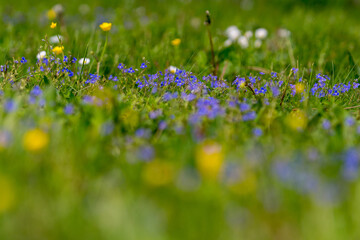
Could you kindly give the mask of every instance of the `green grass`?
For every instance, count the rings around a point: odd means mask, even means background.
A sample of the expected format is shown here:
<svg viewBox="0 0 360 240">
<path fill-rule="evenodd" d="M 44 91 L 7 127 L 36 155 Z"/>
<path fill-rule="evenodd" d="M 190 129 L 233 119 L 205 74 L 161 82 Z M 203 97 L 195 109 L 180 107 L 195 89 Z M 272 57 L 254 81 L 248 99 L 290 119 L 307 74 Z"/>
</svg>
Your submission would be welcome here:
<svg viewBox="0 0 360 240">
<path fill-rule="evenodd" d="M 328 86 L 356 81 L 360 74 L 360 25 L 358 19 L 360 8 L 355 1 L 255 1 L 250 9 L 246 9 L 252 1 L 219 0 L 207 1 L 92 1 L 87 1 L 89 12 L 80 15 L 78 1 L 64 1 L 64 22 L 57 18 L 58 27 L 52 30 L 46 14 L 56 1 L 20 1 L 15 4 L 0 0 L 0 65 L 9 65 L 9 70 L 0 72 L 0 201 L 0 239 L 263 239 L 360 239 L 360 209 L 360 181 L 358 175 L 360 161 L 359 104 L 360 90 L 352 89 L 337 96 L 317 97 L 311 94 L 318 73 L 329 75 Z M 140 88 L 136 82 L 160 71 L 164 72 L 171 65 L 192 73 L 203 83 L 194 93 L 196 100 L 186 101 L 181 98 L 181 92 L 191 93 L 190 85 Z M 50 63 L 49 69 L 37 62 L 36 56 L 41 49 L 51 53 L 49 37 L 58 34 L 63 36 L 64 55 L 78 58 L 89 57 L 90 65 L 66 64 L 75 76 L 60 73 L 64 65 Z M 243 32 L 263 27 L 270 33 L 260 48 L 250 47 L 243 50 L 237 43 L 225 48 L 225 29 L 234 24 Z M 250 86 L 258 88 L 271 81 L 270 74 L 260 75 L 261 71 L 278 73 L 277 81 L 284 81 L 278 96 L 274 96 L 269 88 L 267 94 L 254 96 L 249 88 L 237 90 L 232 83 L 236 77 L 260 76 L 262 81 Z M 211 13 L 211 30 L 218 75 L 230 88 L 213 88 L 210 82 L 201 79 L 213 72 L 209 40 L 204 22 L 206 9 Z M 200 108 L 198 100 L 209 96 L 216 99 L 224 112 L 215 118 L 205 117 L 195 124 L 190 123 L 193 116 Z M 107 20 L 113 24 L 99 72 L 101 76 L 93 85 L 85 83 L 91 73 L 97 73 L 97 62 L 101 57 L 106 36 L 97 25 Z M 37 135 L 26 144 L 24 139 L 34 129 L 40 129 L 47 139 L 38 151 L 31 151 L 28 146 L 40 141 L 41 136 Z M 230 101 L 246 102 L 256 114 L 255 120 L 245 121 L 246 113 L 239 106 L 231 107 Z M 303 77 L 304 93 L 291 96 L 290 84 L 298 83 L 299 77 Z M 120 62 L 140 70 L 132 74 L 122 73 L 117 67 Z M 33 104 L 28 101 L 34 86 L 40 86 L 42 93 Z M 292 31 L 289 39 L 280 39 L 276 33 L 281 27 Z M 164 102 L 165 92 L 177 92 L 180 97 Z M 163 113 L 154 120 L 148 116 L 159 108 Z M 147 129 L 149 137 L 138 137 L 138 129 Z M 73 114 L 66 114 L 64 109 L 69 103 L 74 107 Z M 178 47 L 170 45 L 174 38 L 182 39 Z M 91 104 L 84 104 L 84 96 L 93 96 Z M 12 112 L 5 105 L 10 102 L 17 106 Z M 253 129 L 262 129 L 262 136 L 256 137 Z M 119 77 L 117 83 L 107 79 L 110 75 Z M 328 120 L 331 126 L 328 130 L 323 127 L 324 120 Z M 149 66 L 144 70 L 138 68 L 144 61 Z M 28 62 L 14 64 L 24 56 Z M 291 68 L 300 69 L 295 78 Z M 46 68 L 44 72 L 39 70 L 40 65 Z M 33 76 L 28 73 L 29 66 Z M 144 148 L 148 151 L 142 156 Z"/>
</svg>

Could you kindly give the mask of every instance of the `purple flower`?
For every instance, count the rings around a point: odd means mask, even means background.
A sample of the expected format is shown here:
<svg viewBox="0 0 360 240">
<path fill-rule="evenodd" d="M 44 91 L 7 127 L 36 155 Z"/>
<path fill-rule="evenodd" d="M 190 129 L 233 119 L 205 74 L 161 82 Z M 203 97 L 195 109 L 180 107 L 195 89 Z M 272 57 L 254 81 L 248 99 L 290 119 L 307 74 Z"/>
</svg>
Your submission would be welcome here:
<svg viewBox="0 0 360 240">
<path fill-rule="evenodd" d="M 353 126 L 355 123 L 355 119 L 353 117 L 349 116 L 345 119 L 345 124 L 348 126 Z"/>
<path fill-rule="evenodd" d="M 167 123 L 164 121 L 160 121 L 159 126 L 158 125 L 159 130 L 163 130 L 167 127 Z"/>
<path fill-rule="evenodd" d="M 144 63 L 142 63 L 140 67 L 142 69 L 148 68 L 146 67 L 148 66 Z"/>
<path fill-rule="evenodd" d="M 279 88 L 276 86 L 272 86 L 271 89 L 273 96 L 274 97 L 278 97 L 280 94 Z"/>
<path fill-rule="evenodd" d="M 258 137 L 262 136 L 263 132 L 260 128 L 254 128 L 253 131 L 254 136 Z"/>
<path fill-rule="evenodd" d="M 135 136 L 139 138 L 143 138 L 147 139 L 150 138 L 151 132 L 149 129 L 141 128 L 140 127 L 137 131 L 136 129 Z"/>
<path fill-rule="evenodd" d="M 42 91 L 38 85 L 37 85 L 31 90 L 30 95 L 31 95 L 35 97 L 40 96 L 42 93 Z"/>
<path fill-rule="evenodd" d="M 103 136 L 107 136 L 111 134 L 113 132 L 114 128 L 114 124 L 110 121 L 103 123 L 101 127 L 101 132 L 99 133 Z"/>
<path fill-rule="evenodd" d="M 196 95 L 191 93 L 189 94 L 187 94 L 184 92 L 181 93 L 181 98 L 185 101 L 189 102 L 194 100 L 195 98 L 196 100 Z"/>
<path fill-rule="evenodd" d="M 67 104 L 64 109 L 64 113 L 67 115 L 72 115 L 74 112 L 74 106 L 71 104 Z"/>
<path fill-rule="evenodd" d="M 143 161 L 148 162 L 152 160 L 154 158 L 155 152 L 153 147 L 149 145 L 144 145 L 146 146 L 141 146 L 138 150 L 137 157 Z"/>
<path fill-rule="evenodd" d="M 254 120 L 256 118 L 256 114 L 255 111 L 250 111 L 252 112 L 249 112 L 243 115 L 243 121 L 247 121 Z"/>
<path fill-rule="evenodd" d="M 155 119 L 162 115 L 162 110 L 160 109 L 153 111 L 149 113 L 149 115 L 150 119 Z"/>
<path fill-rule="evenodd" d="M 17 107 L 17 105 L 14 100 L 11 99 L 7 99 L 4 103 L 4 107 L 3 105 L 5 112 L 10 113 L 16 111 Z"/>
<path fill-rule="evenodd" d="M 331 122 L 329 120 L 325 119 L 324 121 L 323 119 L 322 125 L 323 129 L 328 130 L 331 128 Z"/>
<path fill-rule="evenodd" d="M 359 152 L 355 149 L 353 148 L 351 148 L 345 152 L 343 166 L 342 172 L 343 176 L 346 180 L 352 181 L 356 179 L 358 176 L 359 166 L 360 160 L 360 156 Z"/>
<path fill-rule="evenodd" d="M 242 112 L 250 110 L 250 106 L 249 105 L 245 103 L 241 103 L 240 106 L 240 111 Z"/>
</svg>

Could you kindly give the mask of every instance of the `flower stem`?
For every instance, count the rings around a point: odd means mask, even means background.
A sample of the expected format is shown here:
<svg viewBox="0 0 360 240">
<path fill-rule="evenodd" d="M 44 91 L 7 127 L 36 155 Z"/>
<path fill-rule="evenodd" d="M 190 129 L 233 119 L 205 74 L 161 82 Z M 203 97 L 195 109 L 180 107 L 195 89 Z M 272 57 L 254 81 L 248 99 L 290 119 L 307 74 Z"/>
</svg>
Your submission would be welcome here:
<svg viewBox="0 0 360 240">
<path fill-rule="evenodd" d="M 100 65 L 103 59 L 103 55 L 104 56 L 107 45 L 108 39 L 108 33 L 106 33 L 106 39 L 104 45 L 103 50 L 98 63 L 97 68 L 97 75 L 99 75 L 99 73 Z"/>
</svg>

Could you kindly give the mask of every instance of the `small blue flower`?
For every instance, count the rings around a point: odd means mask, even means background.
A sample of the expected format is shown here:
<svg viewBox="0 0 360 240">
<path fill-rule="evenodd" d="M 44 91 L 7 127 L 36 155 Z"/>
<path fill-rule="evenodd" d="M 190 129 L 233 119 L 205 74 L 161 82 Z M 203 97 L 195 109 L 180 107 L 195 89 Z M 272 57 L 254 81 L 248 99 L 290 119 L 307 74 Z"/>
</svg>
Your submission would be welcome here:
<svg viewBox="0 0 360 240">
<path fill-rule="evenodd" d="M 122 70 L 123 68 L 124 70 L 125 65 L 121 63 L 118 65 L 118 69 Z"/>
<path fill-rule="evenodd" d="M 167 123 L 164 121 L 160 121 L 159 126 L 158 125 L 159 130 L 163 130 L 167 127 Z"/>
<path fill-rule="evenodd" d="M 74 112 L 74 106 L 71 104 L 67 104 L 64 109 L 64 113 L 67 115 L 72 115 Z"/>
<path fill-rule="evenodd" d="M 10 113 L 16 111 L 17 107 L 17 105 L 15 101 L 11 99 L 7 99 L 4 103 L 4 108 L 5 112 Z"/>
<path fill-rule="evenodd" d="M 148 68 L 146 67 L 148 66 L 144 63 L 142 63 L 140 67 L 142 69 Z"/>
<path fill-rule="evenodd" d="M 155 156 L 155 152 L 153 147 L 149 145 L 144 145 L 146 146 L 141 146 L 138 150 L 138 151 L 137 155 L 139 159 L 143 161 L 148 162 L 152 160 L 153 160 L 154 156 Z"/>
<path fill-rule="evenodd" d="M 27 59 L 26 61 L 25 57 L 22 57 L 20 62 L 23 64 L 27 63 Z"/>
<path fill-rule="evenodd" d="M 348 126 L 353 126 L 355 123 L 355 119 L 353 117 L 349 116 L 345 119 L 345 124 Z"/>
<path fill-rule="evenodd" d="M 331 128 L 331 122 L 329 120 L 325 119 L 324 121 L 323 119 L 322 125 L 323 129 L 328 130 Z"/>
<path fill-rule="evenodd" d="M 254 136 L 258 137 L 262 136 L 263 132 L 260 128 L 254 128 L 253 131 Z"/>
</svg>

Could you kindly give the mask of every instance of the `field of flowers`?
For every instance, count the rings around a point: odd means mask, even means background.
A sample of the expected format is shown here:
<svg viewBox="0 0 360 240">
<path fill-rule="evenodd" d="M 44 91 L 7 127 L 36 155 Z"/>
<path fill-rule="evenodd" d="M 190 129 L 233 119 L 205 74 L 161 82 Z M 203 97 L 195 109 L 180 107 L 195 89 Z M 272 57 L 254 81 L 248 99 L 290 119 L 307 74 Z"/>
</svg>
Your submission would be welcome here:
<svg viewBox="0 0 360 240">
<path fill-rule="evenodd" d="M 143 0 L 75 1 L 20 1 L 16 3 L 0 0 L 0 239 L 8 240 L 77 239 L 151 239 L 214 239 L 315 240 L 360 239 L 360 21 L 360 2 L 355 0 L 340 1 L 286 0 L 207 0 L 147 1 Z"/>
</svg>

